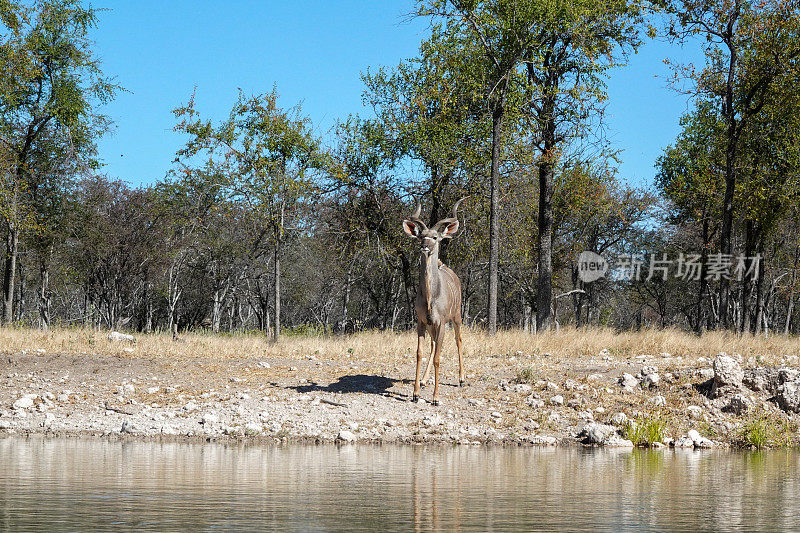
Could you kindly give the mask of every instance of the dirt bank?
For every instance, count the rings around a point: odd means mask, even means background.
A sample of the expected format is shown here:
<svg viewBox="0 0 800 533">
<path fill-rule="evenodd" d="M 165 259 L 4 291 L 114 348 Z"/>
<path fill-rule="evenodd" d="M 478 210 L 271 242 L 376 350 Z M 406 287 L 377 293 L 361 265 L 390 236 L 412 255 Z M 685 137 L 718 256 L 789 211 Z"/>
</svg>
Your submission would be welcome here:
<svg viewBox="0 0 800 533">
<path fill-rule="evenodd" d="M 793 411 L 791 386 L 798 382 L 797 353 L 779 353 L 795 346 L 791 342 L 765 354 L 757 343 L 719 359 L 717 353 L 698 354 L 698 349 L 672 344 L 683 352 L 636 353 L 634 340 L 626 338 L 624 350 L 608 332 L 590 340 L 587 332 L 564 333 L 550 342 L 554 351 L 544 351 L 543 341 L 517 332 L 497 341 L 472 331 L 466 336 L 468 386 L 457 387 L 457 367 L 450 338 L 442 367 L 441 406 L 410 402 L 415 361 L 412 334 L 375 333 L 328 339 L 290 339 L 276 346 L 260 338 L 190 336 L 175 344 L 167 336 L 141 336 L 133 343 L 107 341 L 108 332 L 66 331 L 44 334 L 22 330 L 2 330 L 0 337 L 0 434 L 90 435 L 117 438 L 184 440 L 255 440 L 544 445 L 590 443 L 627 446 L 629 440 L 701 447 L 748 443 L 763 436 L 765 444 L 790 445 L 796 443 L 798 415 Z M 657 339 L 641 337 L 642 345 L 653 346 Z M 571 334 L 573 343 L 583 342 L 581 349 L 568 348 Z M 432 387 L 423 388 L 423 398 L 430 399 Z"/>
</svg>

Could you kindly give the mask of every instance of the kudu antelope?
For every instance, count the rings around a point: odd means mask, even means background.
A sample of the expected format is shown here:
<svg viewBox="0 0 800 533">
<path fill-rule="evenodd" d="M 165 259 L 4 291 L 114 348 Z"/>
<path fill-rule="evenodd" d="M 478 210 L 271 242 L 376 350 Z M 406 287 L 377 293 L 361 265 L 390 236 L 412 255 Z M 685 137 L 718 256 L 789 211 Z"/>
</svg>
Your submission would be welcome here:
<svg viewBox="0 0 800 533">
<path fill-rule="evenodd" d="M 462 351 L 461 324 L 461 285 L 458 276 L 438 259 L 439 245 L 443 238 L 451 238 L 458 229 L 457 210 L 463 198 L 454 204 L 453 217 L 442 219 L 429 229 L 420 218 L 421 204 L 409 219 L 403 221 L 403 227 L 406 234 L 418 240 L 420 247 L 420 275 L 415 304 L 417 319 L 417 361 L 413 397 L 413 401 L 418 401 L 420 392 L 420 368 L 426 330 L 431 337 L 431 352 L 422 382 L 427 381 L 432 363 L 434 368 L 434 380 L 433 405 L 438 405 L 439 397 L 439 369 L 441 348 L 446 324 L 452 321 L 459 360 L 459 386 L 464 385 L 465 379 Z"/>
</svg>

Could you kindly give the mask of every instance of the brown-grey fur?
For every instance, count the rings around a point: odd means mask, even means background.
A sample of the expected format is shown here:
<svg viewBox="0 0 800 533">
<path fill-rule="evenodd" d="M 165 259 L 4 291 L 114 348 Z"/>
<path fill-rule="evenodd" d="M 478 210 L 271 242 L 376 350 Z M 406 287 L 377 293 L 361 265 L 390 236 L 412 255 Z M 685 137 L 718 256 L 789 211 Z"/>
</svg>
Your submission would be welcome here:
<svg viewBox="0 0 800 533">
<path fill-rule="evenodd" d="M 414 387 L 413 400 L 418 401 L 420 390 L 420 372 L 423 345 L 426 332 L 431 335 L 431 352 L 422 382 L 427 381 L 432 364 L 434 368 L 434 383 L 433 404 L 438 406 L 439 394 L 439 365 L 441 348 L 446 324 L 452 322 L 457 346 L 459 361 L 459 385 L 463 385 L 465 381 L 461 332 L 462 321 L 461 312 L 461 285 L 458 276 L 438 259 L 439 245 L 442 239 L 451 237 L 458 229 L 457 209 L 463 199 L 457 202 L 453 209 L 453 217 L 441 220 L 429 229 L 419 217 L 421 209 L 420 205 L 411 217 L 403 222 L 404 232 L 419 241 L 420 247 L 420 275 L 415 304 L 417 319 L 417 361 Z"/>
</svg>

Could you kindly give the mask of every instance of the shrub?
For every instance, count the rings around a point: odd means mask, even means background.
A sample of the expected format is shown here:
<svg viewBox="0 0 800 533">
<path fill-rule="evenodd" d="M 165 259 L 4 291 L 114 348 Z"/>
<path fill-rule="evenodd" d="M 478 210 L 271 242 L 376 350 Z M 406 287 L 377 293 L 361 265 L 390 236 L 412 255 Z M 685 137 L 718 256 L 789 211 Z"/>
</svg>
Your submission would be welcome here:
<svg viewBox="0 0 800 533">
<path fill-rule="evenodd" d="M 519 370 L 516 375 L 515 380 L 518 383 L 524 383 L 533 384 L 536 379 L 536 373 L 532 367 L 526 367 Z"/>
<path fill-rule="evenodd" d="M 664 436 L 665 430 L 665 422 L 659 417 L 652 416 L 639 418 L 635 420 L 628 421 L 623 430 L 623 436 L 637 446 L 641 446 L 650 445 L 656 442 L 661 442 Z"/>
</svg>

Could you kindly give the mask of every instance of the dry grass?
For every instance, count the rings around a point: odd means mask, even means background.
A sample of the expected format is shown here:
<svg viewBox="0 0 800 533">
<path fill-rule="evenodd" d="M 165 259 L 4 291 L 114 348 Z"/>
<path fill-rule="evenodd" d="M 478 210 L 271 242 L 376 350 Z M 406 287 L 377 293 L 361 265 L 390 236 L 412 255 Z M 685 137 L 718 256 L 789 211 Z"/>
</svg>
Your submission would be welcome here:
<svg viewBox="0 0 800 533">
<path fill-rule="evenodd" d="M 596 356 L 605 348 L 613 358 L 620 359 L 645 354 L 656 355 L 664 352 L 688 358 L 713 355 L 723 352 L 766 358 L 771 356 L 800 355 L 800 344 L 795 337 L 773 336 L 769 338 L 746 336 L 740 338 L 728 333 L 713 332 L 697 336 L 674 330 L 650 330 L 618 333 L 610 329 L 564 330 L 534 336 L 518 330 L 502 331 L 493 337 L 477 330 L 465 330 L 464 335 L 465 354 L 472 359 L 521 353 L 535 355 L 550 354 L 555 360 Z M 395 333 L 391 332 L 369 331 L 346 336 L 315 337 L 284 337 L 277 345 L 261 335 L 250 334 L 234 335 L 188 334 L 182 336 L 183 342 L 173 342 L 171 336 L 166 334 L 137 335 L 133 353 L 140 356 L 173 358 L 194 357 L 217 359 L 271 357 L 298 357 L 320 355 L 330 359 L 353 357 L 362 360 L 389 360 L 413 354 L 417 345 L 414 332 Z M 0 352 L 13 353 L 27 350 L 44 349 L 47 353 L 80 354 L 85 353 L 121 356 L 131 355 L 129 344 L 107 341 L 108 332 L 85 329 L 55 329 L 45 332 L 34 329 L 0 328 Z M 456 353 L 452 333 L 447 331 L 443 355 L 448 358 Z"/>
</svg>

